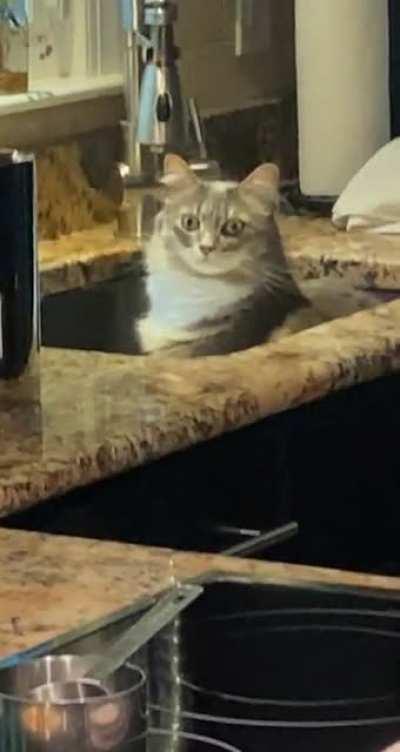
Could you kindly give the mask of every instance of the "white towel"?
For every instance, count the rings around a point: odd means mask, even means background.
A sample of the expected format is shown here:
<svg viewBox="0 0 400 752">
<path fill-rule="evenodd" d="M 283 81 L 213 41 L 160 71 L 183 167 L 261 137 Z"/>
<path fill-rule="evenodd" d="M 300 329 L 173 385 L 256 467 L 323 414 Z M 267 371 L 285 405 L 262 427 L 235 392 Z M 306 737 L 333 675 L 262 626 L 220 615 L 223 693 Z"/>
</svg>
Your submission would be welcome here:
<svg viewBox="0 0 400 752">
<path fill-rule="evenodd" d="M 370 232 L 385 234 L 400 234 L 400 137 L 385 145 L 375 154 L 352 179 L 344 190 L 333 208 L 332 219 L 334 224 L 338 227 L 350 231 L 356 229 L 364 229 Z"/>
</svg>

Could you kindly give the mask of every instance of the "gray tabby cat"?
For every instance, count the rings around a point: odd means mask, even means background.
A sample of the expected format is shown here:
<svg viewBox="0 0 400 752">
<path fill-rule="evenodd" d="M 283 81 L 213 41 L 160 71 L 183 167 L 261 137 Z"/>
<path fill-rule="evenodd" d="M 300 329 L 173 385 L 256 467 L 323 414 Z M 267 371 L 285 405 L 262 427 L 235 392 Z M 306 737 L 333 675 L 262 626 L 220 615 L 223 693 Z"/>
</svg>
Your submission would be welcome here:
<svg viewBox="0 0 400 752">
<path fill-rule="evenodd" d="M 279 204 L 279 169 L 273 164 L 263 164 L 241 183 L 221 182 L 202 183 L 181 157 L 170 155 L 166 157 L 164 182 L 166 193 L 164 206 L 157 218 L 154 233 L 146 248 L 148 312 L 137 326 L 142 352 L 181 356 L 224 354 L 249 348 L 372 304 L 372 299 L 362 294 L 357 297 L 353 290 L 341 291 L 340 296 L 325 282 L 325 295 L 318 280 L 308 285 L 317 302 L 314 306 L 300 283 L 296 283 L 289 269 L 274 216 Z"/>
</svg>

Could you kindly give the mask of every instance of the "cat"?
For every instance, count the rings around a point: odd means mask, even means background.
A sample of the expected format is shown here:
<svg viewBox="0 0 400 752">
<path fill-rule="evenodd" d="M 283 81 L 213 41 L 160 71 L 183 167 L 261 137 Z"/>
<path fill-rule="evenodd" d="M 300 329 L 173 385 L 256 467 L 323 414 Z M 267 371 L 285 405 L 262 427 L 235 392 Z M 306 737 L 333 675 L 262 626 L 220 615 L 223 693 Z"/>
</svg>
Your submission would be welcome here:
<svg viewBox="0 0 400 752">
<path fill-rule="evenodd" d="M 165 190 L 164 206 L 156 218 L 154 231 L 145 249 L 147 284 L 148 310 L 137 326 L 141 353 L 191 357 L 227 354 L 275 340 L 339 315 L 372 305 L 372 300 L 347 290 L 344 296 L 331 287 L 325 301 L 320 282 L 306 284 L 295 280 L 289 268 L 275 217 L 279 204 L 279 168 L 272 164 L 262 164 L 240 183 L 224 181 L 202 182 L 183 159 L 175 155 L 166 155 L 163 182 Z M 312 294 L 319 304 L 313 305 Z"/>
</svg>

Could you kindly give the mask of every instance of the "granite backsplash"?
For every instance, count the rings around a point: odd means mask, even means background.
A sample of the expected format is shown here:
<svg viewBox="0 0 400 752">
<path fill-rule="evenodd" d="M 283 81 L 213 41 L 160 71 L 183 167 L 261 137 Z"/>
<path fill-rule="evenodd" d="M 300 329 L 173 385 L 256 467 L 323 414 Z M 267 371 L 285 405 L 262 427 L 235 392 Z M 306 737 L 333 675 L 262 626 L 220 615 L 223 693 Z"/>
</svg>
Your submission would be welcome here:
<svg viewBox="0 0 400 752">
<path fill-rule="evenodd" d="M 52 240 L 94 227 L 99 224 L 112 221 L 116 213 L 116 205 L 112 198 L 113 165 L 122 158 L 122 147 L 119 128 L 101 130 L 87 134 L 76 140 L 44 147 L 36 151 L 38 171 L 38 213 L 39 235 L 42 240 Z M 210 156 L 220 163 L 224 174 L 231 177 L 242 178 L 262 161 L 275 161 L 280 167 L 284 181 L 295 179 L 297 174 L 297 135 L 295 94 L 262 102 L 237 111 L 208 114 L 204 119 Z"/>
<path fill-rule="evenodd" d="M 296 95 L 293 93 L 286 96 L 261 103 L 234 112 L 214 114 L 205 118 L 207 141 L 210 156 L 219 162 L 224 173 L 235 178 L 243 178 L 261 162 L 274 162 L 280 166 L 282 181 L 295 181 L 298 175 L 297 122 Z"/>
</svg>

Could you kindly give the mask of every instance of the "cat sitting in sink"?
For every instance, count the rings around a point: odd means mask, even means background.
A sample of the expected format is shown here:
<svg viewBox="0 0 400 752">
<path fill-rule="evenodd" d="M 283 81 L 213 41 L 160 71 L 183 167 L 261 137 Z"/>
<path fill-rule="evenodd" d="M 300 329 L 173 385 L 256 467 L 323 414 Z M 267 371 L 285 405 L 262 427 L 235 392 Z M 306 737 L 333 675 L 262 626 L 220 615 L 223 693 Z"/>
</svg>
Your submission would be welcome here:
<svg viewBox="0 0 400 752">
<path fill-rule="evenodd" d="M 189 357 L 231 353 L 274 340 L 317 324 L 373 305 L 377 302 L 373 295 L 356 291 L 339 282 L 316 280 L 304 283 L 295 280 L 287 263 L 275 217 L 279 202 L 279 169 L 273 164 L 263 164 L 241 183 L 221 182 L 202 183 L 185 161 L 173 154 L 165 159 L 165 174 L 163 180 L 166 192 L 164 206 L 156 219 L 154 232 L 146 247 L 148 312 L 137 324 L 142 353 Z"/>
</svg>

